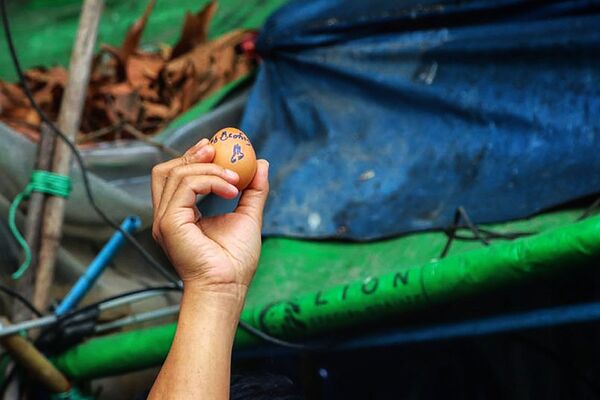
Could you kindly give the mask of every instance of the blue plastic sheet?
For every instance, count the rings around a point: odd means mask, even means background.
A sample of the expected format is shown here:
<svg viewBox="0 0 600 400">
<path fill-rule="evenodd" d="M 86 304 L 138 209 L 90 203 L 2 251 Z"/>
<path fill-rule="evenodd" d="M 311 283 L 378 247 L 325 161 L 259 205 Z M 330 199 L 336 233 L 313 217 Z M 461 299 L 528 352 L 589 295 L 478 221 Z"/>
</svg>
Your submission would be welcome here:
<svg viewBox="0 0 600 400">
<path fill-rule="evenodd" d="M 316 238 L 332 237 L 365 240 L 449 226 L 456 208 L 462 205 L 476 223 L 522 218 L 563 202 L 600 191 L 600 13 L 598 2 L 446 1 L 317 0 L 292 2 L 275 13 L 262 30 L 257 47 L 263 59 L 241 126 L 251 136 L 259 155 L 270 160 L 272 193 L 265 214 L 264 234 Z"/>
</svg>

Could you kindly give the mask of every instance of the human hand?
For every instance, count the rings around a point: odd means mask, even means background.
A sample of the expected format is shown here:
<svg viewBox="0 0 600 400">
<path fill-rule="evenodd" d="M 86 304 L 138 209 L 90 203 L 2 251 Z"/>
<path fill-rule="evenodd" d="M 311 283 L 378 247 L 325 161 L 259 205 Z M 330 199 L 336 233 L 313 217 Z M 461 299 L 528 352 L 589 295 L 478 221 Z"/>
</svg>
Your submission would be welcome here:
<svg viewBox="0 0 600 400">
<path fill-rule="evenodd" d="M 268 177 L 268 162 L 259 159 L 254 179 L 243 192 L 235 212 L 207 218 L 201 217 L 196 207 L 197 195 L 215 194 L 226 199 L 234 199 L 238 194 L 238 190 L 234 185 L 239 179 L 236 173 L 211 163 L 215 155 L 215 149 L 204 139 L 180 157 L 157 165 L 152 170 L 153 236 L 162 247 L 184 283 L 184 288 L 190 286 L 208 292 L 232 294 L 243 299 L 257 266 L 261 245 L 262 214 L 269 190 Z"/>
</svg>

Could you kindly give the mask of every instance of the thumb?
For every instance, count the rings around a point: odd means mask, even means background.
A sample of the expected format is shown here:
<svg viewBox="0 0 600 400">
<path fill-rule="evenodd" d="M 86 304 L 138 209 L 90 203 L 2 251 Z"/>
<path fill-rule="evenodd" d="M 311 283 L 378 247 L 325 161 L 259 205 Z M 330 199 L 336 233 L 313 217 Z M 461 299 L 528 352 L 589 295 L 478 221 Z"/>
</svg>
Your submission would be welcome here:
<svg viewBox="0 0 600 400">
<path fill-rule="evenodd" d="M 258 222 L 259 226 L 262 226 L 262 220 L 264 207 L 268 196 L 269 190 L 268 174 L 269 164 L 266 160 L 257 160 L 257 170 L 253 179 L 247 188 L 244 190 L 237 207 L 235 211 L 237 213 L 246 215 Z"/>
</svg>

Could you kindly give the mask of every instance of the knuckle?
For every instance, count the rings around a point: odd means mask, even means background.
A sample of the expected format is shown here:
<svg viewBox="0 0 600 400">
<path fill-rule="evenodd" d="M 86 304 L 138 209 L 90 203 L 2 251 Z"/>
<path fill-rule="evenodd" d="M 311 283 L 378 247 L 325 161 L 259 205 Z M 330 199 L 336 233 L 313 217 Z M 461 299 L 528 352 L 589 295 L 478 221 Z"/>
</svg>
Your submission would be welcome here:
<svg viewBox="0 0 600 400">
<path fill-rule="evenodd" d="M 190 154 L 185 154 L 181 157 L 182 159 L 184 167 L 185 166 L 193 163 L 192 158 Z"/>
<path fill-rule="evenodd" d="M 158 223 L 158 233 L 157 233 L 159 238 L 164 234 L 168 234 L 171 228 L 171 224 L 169 220 L 166 218 L 162 218 Z"/>
<path fill-rule="evenodd" d="M 151 175 L 154 179 L 155 178 L 162 175 L 164 171 L 164 167 L 163 164 L 158 164 L 154 166 L 151 171 Z"/>
<path fill-rule="evenodd" d="M 198 174 L 203 175 L 219 175 L 223 173 L 224 172 L 224 168 L 212 163 L 200 163 L 202 164 L 197 164 L 197 166 L 195 170 Z"/>
<path fill-rule="evenodd" d="M 181 179 L 181 183 L 186 186 L 191 187 L 194 185 L 195 180 L 193 177 L 189 176 L 186 176 Z"/>
<path fill-rule="evenodd" d="M 204 170 L 204 174 L 210 177 L 225 177 L 225 169 L 222 167 L 212 163 L 210 164 L 206 164 L 206 166 Z"/>
<path fill-rule="evenodd" d="M 157 224 L 154 224 L 152 228 L 152 236 L 155 241 L 158 242 L 160 241 L 160 232 L 158 226 L 157 228 Z"/>
<path fill-rule="evenodd" d="M 219 165 L 212 163 L 211 163 L 207 165 L 209 165 L 212 172 L 216 174 L 221 174 L 225 172 L 225 168 Z"/>
<path fill-rule="evenodd" d="M 184 166 L 180 166 L 173 168 L 169 173 L 169 177 L 171 178 L 180 179 L 184 177 L 185 175 L 185 170 Z"/>
</svg>

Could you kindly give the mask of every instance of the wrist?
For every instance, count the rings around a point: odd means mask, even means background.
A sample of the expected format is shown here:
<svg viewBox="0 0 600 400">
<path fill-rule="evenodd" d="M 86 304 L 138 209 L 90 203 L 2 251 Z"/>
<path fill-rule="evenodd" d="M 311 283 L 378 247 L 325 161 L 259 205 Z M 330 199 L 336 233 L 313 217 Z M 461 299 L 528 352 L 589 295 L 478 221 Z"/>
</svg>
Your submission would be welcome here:
<svg viewBox="0 0 600 400">
<path fill-rule="evenodd" d="M 194 281 L 188 281 L 183 283 L 183 294 L 182 303 L 194 304 L 194 308 L 199 307 L 210 313 L 221 313 L 225 315 L 233 315 L 238 319 L 244 304 L 248 288 L 244 285 L 231 283 L 223 284 L 206 284 Z"/>
</svg>

